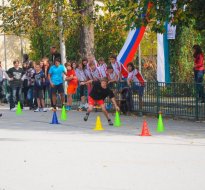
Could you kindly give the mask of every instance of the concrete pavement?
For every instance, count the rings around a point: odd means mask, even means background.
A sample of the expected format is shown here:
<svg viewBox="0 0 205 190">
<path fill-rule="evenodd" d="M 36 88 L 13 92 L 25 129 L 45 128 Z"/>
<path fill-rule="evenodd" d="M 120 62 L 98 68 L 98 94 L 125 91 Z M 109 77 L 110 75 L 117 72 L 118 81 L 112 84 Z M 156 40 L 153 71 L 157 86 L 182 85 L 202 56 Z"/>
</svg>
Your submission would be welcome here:
<svg viewBox="0 0 205 190">
<path fill-rule="evenodd" d="M 204 179 L 205 173 L 205 123 L 199 123 L 180 120 L 164 119 L 166 131 L 160 134 L 155 131 L 157 119 L 150 117 L 145 118 L 133 116 L 121 116 L 122 125 L 121 129 L 108 126 L 107 122 L 101 113 L 92 113 L 87 123 L 83 121 L 84 112 L 78 112 L 72 111 L 68 113 L 68 121 L 64 122 L 60 121 L 61 125 L 50 125 L 52 116 L 52 112 L 42 113 L 35 113 L 31 111 L 25 111 L 20 117 L 6 109 L 2 109 L 3 116 L 0 119 L 0 190 L 86 190 L 152 190 L 201 190 L 205 189 Z M 152 135 L 151 137 L 139 137 L 143 119 L 146 119 Z M 97 115 L 101 116 L 102 121 L 105 131 L 98 132 L 92 130 L 95 126 L 95 120 Z M 60 112 L 58 112 L 59 120 L 60 120 Z"/>
</svg>

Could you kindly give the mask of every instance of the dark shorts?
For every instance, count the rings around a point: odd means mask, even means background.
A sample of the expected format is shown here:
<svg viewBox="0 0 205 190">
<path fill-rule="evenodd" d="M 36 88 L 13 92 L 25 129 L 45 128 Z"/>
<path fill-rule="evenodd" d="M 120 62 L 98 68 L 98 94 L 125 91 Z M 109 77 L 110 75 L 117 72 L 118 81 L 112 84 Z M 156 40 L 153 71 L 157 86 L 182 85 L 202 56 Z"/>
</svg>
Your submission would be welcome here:
<svg viewBox="0 0 205 190">
<path fill-rule="evenodd" d="M 79 86 L 80 90 L 80 97 L 86 96 L 85 95 L 86 85 L 81 85 Z"/>
<path fill-rule="evenodd" d="M 35 98 L 44 99 L 44 93 L 43 89 L 34 88 L 34 96 Z"/>
<path fill-rule="evenodd" d="M 53 94 L 60 93 L 60 94 L 64 93 L 64 87 L 62 83 L 58 85 L 56 85 L 52 88 L 52 92 Z"/>
</svg>

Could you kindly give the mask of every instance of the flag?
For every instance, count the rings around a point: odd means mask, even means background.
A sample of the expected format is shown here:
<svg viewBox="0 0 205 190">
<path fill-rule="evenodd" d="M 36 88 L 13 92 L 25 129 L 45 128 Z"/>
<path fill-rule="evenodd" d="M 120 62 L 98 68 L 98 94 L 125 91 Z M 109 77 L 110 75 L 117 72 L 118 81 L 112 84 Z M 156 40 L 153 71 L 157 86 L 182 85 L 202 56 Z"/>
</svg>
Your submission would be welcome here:
<svg viewBox="0 0 205 190">
<path fill-rule="evenodd" d="M 165 33 L 163 34 L 157 34 L 157 81 L 160 82 L 169 83 L 170 81 L 170 73 L 169 56 L 169 48 L 167 36 L 168 23 L 166 23 L 165 26 Z"/>
</svg>

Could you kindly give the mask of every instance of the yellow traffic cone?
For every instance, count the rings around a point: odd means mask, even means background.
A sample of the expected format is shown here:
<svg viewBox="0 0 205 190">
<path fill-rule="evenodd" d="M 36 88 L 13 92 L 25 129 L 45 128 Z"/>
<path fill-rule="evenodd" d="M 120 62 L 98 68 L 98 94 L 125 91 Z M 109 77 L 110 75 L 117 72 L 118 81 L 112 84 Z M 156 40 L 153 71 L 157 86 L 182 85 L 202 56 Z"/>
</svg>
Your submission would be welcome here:
<svg viewBox="0 0 205 190">
<path fill-rule="evenodd" d="M 105 129 L 102 127 L 102 125 L 101 120 L 99 115 L 98 117 L 97 115 L 96 126 L 93 130 L 97 131 L 101 131 Z"/>
</svg>

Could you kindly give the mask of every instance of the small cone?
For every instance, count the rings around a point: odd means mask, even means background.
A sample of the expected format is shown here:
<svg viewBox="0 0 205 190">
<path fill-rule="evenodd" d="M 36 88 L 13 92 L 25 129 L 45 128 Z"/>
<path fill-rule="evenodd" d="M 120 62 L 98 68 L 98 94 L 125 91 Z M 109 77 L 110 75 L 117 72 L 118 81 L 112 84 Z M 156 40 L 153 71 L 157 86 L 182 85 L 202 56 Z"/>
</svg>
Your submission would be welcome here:
<svg viewBox="0 0 205 190">
<path fill-rule="evenodd" d="M 61 119 L 62 121 L 66 121 L 67 119 L 67 114 L 65 108 L 65 106 L 63 106 L 61 115 Z"/>
<path fill-rule="evenodd" d="M 148 126 L 146 121 L 143 122 L 142 132 L 140 136 L 151 136 L 151 134 L 150 134 Z"/>
<path fill-rule="evenodd" d="M 164 127 L 162 116 L 162 114 L 163 113 L 159 112 L 159 115 L 157 127 L 157 132 L 164 132 L 165 128 Z"/>
<path fill-rule="evenodd" d="M 57 115 L 55 110 L 53 113 L 53 116 L 51 124 L 60 124 L 58 121 Z"/>
<path fill-rule="evenodd" d="M 19 101 L 18 101 L 16 113 L 16 115 L 21 115 L 22 113 L 22 111 L 21 106 Z"/>
<path fill-rule="evenodd" d="M 116 112 L 114 124 L 115 127 L 120 127 L 121 125 L 120 115 L 119 112 Z"/>
<path fill-rule="evenodd" d="M 105 129 L 102 127 L 102 125 L 101 120 L 99 115 L 98 117 L 97 115 L 96 126 L 94 129 L 96 131 L 101 131 Z"/>
</svg>

